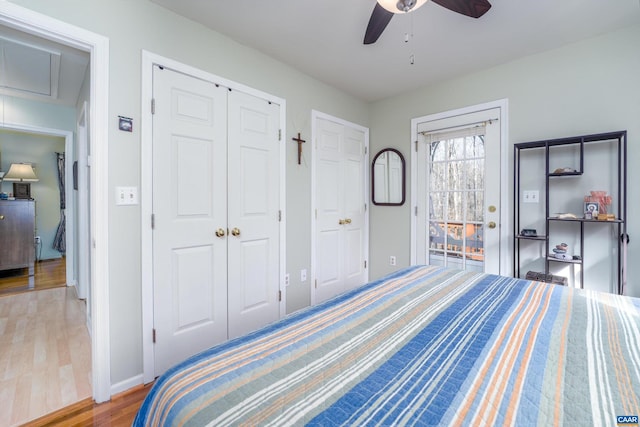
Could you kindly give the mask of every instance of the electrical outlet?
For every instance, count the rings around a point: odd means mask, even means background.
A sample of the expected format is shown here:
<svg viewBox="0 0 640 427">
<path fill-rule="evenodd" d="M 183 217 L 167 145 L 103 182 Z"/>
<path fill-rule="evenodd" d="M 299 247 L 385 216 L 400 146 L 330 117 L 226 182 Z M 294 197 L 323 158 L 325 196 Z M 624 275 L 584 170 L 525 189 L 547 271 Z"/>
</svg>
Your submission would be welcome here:
<svg viewBox="0 0 640 427">
<path fill-rule="evenodd" d="M 528 191 L 523 191 L 523 203 L 539 203 L 539 191 L 535 190 L 532 190 Z"/>
<path fill-rule="evenodd" d="M 390 256 L 389 260 L 389 264 L 393 266 L 397 265 L 396 264 L 396 256 Z"/>
<path fill-rule="evenodd" d="M 39 236 L 35 236 L 35 244 L 38 245 L 41 243 L 41 237 Z"/>
<path fill-rule="evenodd" d="M 307 278 L 307 271 L 306 269 L 302 269 L 300 274 L 300 278 L 301 282 L 305 282 Z"/>
</svg>

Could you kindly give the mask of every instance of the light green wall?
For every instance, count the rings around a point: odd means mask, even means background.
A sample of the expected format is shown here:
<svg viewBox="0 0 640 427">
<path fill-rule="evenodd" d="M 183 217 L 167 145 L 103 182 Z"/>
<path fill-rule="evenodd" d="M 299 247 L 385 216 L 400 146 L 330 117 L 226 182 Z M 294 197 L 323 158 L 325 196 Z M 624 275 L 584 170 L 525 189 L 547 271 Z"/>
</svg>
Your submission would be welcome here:
<svg viewBox="0 0 640 427">
<path fill-rule="evenodd" d="M 410 156 L 410 120 L 414 118 L 505 98 L 509 101 L 509 141 L 506 155 L 509 162 L 509 215 L 512 216 L 512 157 L 513 143 L 543 139 L 628 129 L 629 166 L 628 229 L 632 242 L 629 248 L 629 260 L 639 259 L 640 246 L 633 243 L 640 234 L 640 194 L 635 187 L 640 178 L 640 171 L 635 166 L 640 158 L 640 81 L 637 74 L 640 69 L 640 26 L 635 26 L 478 72 L 375 103 L 371 109 L 371 149 L 373 154 L 383 147 L 391 146 L 399 149 L 409 162 Z M 399 267 L 408 265 L 410 257 L 410 205 L 399 207 L 371 207 L 371 280 L 390 271 L 393 267 L 388 266 L 389 255 L 396 255 Z M 628 266 L 628 292 L 633 295 L 640 296 L 640 266 L 631 261 Z"/>
<path fill-rule="evenodd" d="M 32 163 L 39 181 L 31 184 L 31 195 L 36 201 L 36 234 L 42 238 L 42 245 L 36 254 L 37 259 L 42 260 L 60 258 L 61 254 L 56 250 L 52 246 L 60 218 L 60 212 L 59 191 L 57 181 L 57 159 L 55 152 L 65 152 L 65 138 L 30 134 L 16 131 L 0 130 L 0 151 L 2 155 L 2 163 L 0 170 L 7 172 L 11 163 Z M 2 182 L 2 191 L 9 193 L 13 191 L 12 182 Z"/>
<path fill-rule="evenodd" d="M 309 305 L 310 299 L 309 281 L 303 284 L 298 281 L 300 268 L 310 269 L 310 169 L 309 144 L 304 147 L 305 163 L 297 165 L 296 145 L 290 139 L 299 132 L 306 139 L 310 138 L 312 108 L 364 126 L 368 126 L 368 105 L 271 58 L 191 21 L 178 16 L 146 0 L 15 0 L 14 3 L 108 37 L 110 41 L 110 71 L 109 108 L 110 123 L 109 146 L 109 187 L 140 185 L 141 50 L 147 50 L 285 99 L 287 103 L 287 127 L 284 140 L 287 144 L 287 261 L 287 269 L 291 274 L 291 283 L 287 290 L 287 313 Z M 109 217 L 110 294 L 111 370 L 113 384 L 128 380 L 142 373 L 140 206 L 120 208 L 111 199 Z M 126 133 L 117 131 L 117 115 L 134 118 L 134 133 Z"/>
</svg>

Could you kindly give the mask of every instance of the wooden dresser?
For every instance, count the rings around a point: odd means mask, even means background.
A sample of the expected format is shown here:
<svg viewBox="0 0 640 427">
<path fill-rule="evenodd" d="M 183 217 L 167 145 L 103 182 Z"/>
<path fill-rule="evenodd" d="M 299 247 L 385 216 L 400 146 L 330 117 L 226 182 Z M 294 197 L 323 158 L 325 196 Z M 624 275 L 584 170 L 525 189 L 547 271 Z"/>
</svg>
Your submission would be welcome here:
<svg viewBox="0 0 640 427">
<path fill-rule="evenodd" d="M 0 200 L 0 270 L 24 268 L 29 268 L 29 274 L 32 275 L 33 271 L 35 256 L 35 201 L 31 200 Z"/>
</svg>

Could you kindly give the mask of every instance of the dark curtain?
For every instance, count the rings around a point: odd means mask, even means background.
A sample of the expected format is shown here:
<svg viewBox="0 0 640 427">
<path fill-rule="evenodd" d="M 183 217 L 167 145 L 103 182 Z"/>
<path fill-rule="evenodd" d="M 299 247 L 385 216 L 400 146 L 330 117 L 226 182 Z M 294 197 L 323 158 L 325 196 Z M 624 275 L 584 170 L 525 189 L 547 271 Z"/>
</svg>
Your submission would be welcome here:
<svg viewBox="0 0 640 427">
<path fill-rule="evenodd" d="M 60 200 L 60 220 L 53 243 L 53 248 L 62 253 L 66 253 L 66 241 L 65 236 L 66 232 L 65 219 L 65 153 L 56 153 L 57 157 L 58 181 Z"/>
</svg>

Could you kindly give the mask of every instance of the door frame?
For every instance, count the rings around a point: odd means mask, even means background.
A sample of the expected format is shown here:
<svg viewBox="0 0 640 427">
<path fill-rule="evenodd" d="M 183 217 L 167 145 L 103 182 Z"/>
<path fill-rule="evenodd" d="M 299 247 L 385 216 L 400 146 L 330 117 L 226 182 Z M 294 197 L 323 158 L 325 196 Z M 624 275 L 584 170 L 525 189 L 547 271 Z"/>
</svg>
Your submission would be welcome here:
<svg viewBox="0 0 640 427">
<path fill-rule="evenodd" d="M 91 172 L 91 228 L 92 244 L 91 300 L 92 324 L 91 333 L 93 398 L 98 403 L 109 400 L 112 394 L 111 381 L 109 294 L 109 241 L 108 154 L 109 54 L 109 39 L 103 36 L 8 2 L 0 2 L 0 24 L 85 51 L 90 54 L 90 121 L 92 125 L 90 131 L 90 142 L 94 159 Z"/>
<path fill-rule="evenodd" d="M 151 110 L 153 91 L 153 65 L 165 67 L 212 83 L 217 84 L 255 96 L 280 105 L 279 125 L 281 130 L 279 159 L 280 163 L 279 208 L 281 215 L 279 239 L 280 243 L 279 285 L 282 296 L 279 308 L 279 314 L 281 318 L 286 314 L 286 291 L 285 282 L 286 260 L 286 148 L 283 134 L 286 127 L 286 100 L 264 92 L 224 78 L 191 66 L 146 50 L 142 50 L 141 82 L 142 90 L 141 103 L 142 107 L 141 122 L 141 196 L 140 200 L 141 214 L 141 282 L 142 320 L 143 376 L 143 384 L 153 382 L 155 369 L 153 338 L 153 238 L 151 219 L 153 205 L 153 153 L 152 149 L 153 139 L 153 116 Z"/>
<path fill-rule="evenodd" d="M 499 239 L 500 265 L 499 270 L 501 275 L 511 275 L 510 268 L 512 264 L 512 256 L 509 250 L 509 240 L 510 220 L 508 198 L 508 182 L 507 178 L 508 168 L 507 160 L 508 126 L 508 98 L 498 100 L 414 118 L 411 121 L 411 139 L 413 145 L 418 142 L 417 126 L 421 123 L 456 117 L 492 109 L 499 109 L 500 143 L 500 210 Z M 412 146 L 411 153 L 411 227 L 410 240 L 411 250 L 410 261 L 411 265 L 416 265 L 417 261 L 416 247 L 417 239 L 417 208 L 418 202 L 417 185 L 418 165 L 417 150 Z"/>
<path fill-rule="evenodd" d="M 321 119 L 332 121 L 345 126 L 364 132 L 364 144 L 365 148 L 364 159 L 364 184 L 365 215 L 363 229 L 365 230 L 364 241 L 364 258 L 367 262 L 365 283 L 369 282 L 369 224 L 370 208 L 369 139 L 369 128 L 345 120 L 316 110 L 312 110 L 311 115 L 311 134 L 312 138 L 311 153 L 311 241 L 310 293 L 310 305 L 316 305 L 316 288 L 314 282 L 317 275 L 317 264 L 316 260 L 317 254 L 316 224 L 317 220 L 315 215 L 316 207 L 316 203 L 315 196 L 317 188 L 316 171 L 316 164 L 317 158 L 315 149 L 317 137 L 317 121 Z"/>
</svg>

